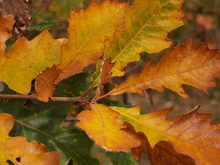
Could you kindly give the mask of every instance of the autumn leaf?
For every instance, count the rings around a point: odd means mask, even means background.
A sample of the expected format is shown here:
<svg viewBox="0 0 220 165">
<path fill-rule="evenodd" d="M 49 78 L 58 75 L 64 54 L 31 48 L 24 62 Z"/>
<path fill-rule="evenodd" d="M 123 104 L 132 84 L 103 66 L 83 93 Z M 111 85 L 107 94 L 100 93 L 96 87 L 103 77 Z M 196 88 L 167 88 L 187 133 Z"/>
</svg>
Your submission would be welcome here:
<svg viewBox="0 0 220 165">
<path fill-rule="evenodd" d="M 52 68 L 48 68 L 42 72 L 42 73 L 37 76 L 35 84 L 36 88 L 35 87 L 36 95 L 37 99 L 44 102 L 48 102 L 49 101 L 49 97 L 51 97 L 54 91 L 56 86 L 55 86 L 54 82 L 57 78 L 59 74 L 59 69 L 58 71 L 54 65 Z"/>
<path fill-rule="evenodd" d="M 116 30 L 119 30 L 122 25 L 124 19 L 125 11 L 125 5 L 117 3 L 106 1 L 100 5 L 94 2 L 90 6 L 87 10 L 82 10 L 79 12 L 73 12 L 69 19 L 69 26 L 68 30 L 69 36 L 69 40 L 67 44 L 63 46 L 62 52 L 61 61 L 58 67 L 62 72 L 61 72 L 57 81 L 58 82 L 71 76 L 81 72 L 85 67 L 91 64 L 96 63 L 103 54 L 105 45 L 110 41 L 113 36 Z"/>
<path fill-rule="evenodd" d="M 152 165 L 162 165 L 166 164 L 171 165 L 195 165 L 195 164 L 194 160 L 189 156 L 191 155 L 186 155 L 176 152 L 176 151 L 172 145 L 168 142 L 164 141 L 161 141 L 154 146 L 154 148 L 151 148 L 150 144 L 147 138 L 143 132 L 136 132 L 130 123 L 126 123 L 127 129 L 126 129 L 129 133 L 134 134 L 135 134 L 137 139 L 141 142 L 141 145 L 138 147 L 132 149 L 132 153 L 135 158 L 138 162 L 140 162 L 144 152 L 148 157 L 149 160 Z"/>
<path fill-rule="evenodd" d="M 142 0 L 134 0 L 134 2 L 128 10 L 126 20 L 126 28 L 121 32 L 116 33 L 116 40 L 105 49 L 105 55 L 110 58 L 116 63 L 112 71 L 113 75 L 111 76 L 122 76 L 124 73 L 123 69 L 128 63 L 136 61 L 140 59 L 139 53 L 146 51 L 148 53 L 156 53 L 161 51 L 171 46 L 171 42 L 167 38 L 168 33 L 175 29 L 183 24 L 182 20 L 183 14 L 181 10 L 181 6 L 184 0 L 150 0 L 146 1 Z"/>
<path fill-rule="evenodd" d="M 5 50 L 6 47 L 5 42 L 12 36 L 10 32 L 12 31 L 13 26 L 15 22 L 13 16 L 9 15 L 5 16 L 0 16 L 0 26 L 1 24 L 0 29 L 0 54 L 2 54 Z"/>
<path fill-rule="evenodd" d="M 216 86 L 214 81 L 220 74 L 220 56 L 216 50 L 209 50 L 206 45 L 194 46 L 190 40 L 184 45 L 179 45 L 175 48 L 173 48 L 155 65 L 149 60 L 141 73 L 137 75 L 133 75 L 128 78 L 128 80 L 112 90 L 109 94 L 112 95 L 117 95 L 128 92 L 131 93 L 137 93 L 141 94 L 147 89 L 154 89 L 160 92 L 163 92 L 164 88 L 168 88 L 182 96 L 187 97 L 182 85 L 188 85 L 199 89 L 205 92 L 211 87 Z"/>
<path fill-rule="evenodd" d="M 99 67 L 99 72 L 96 72 L 92 75 L 94 76 L 98 76 L 96 77 L 97 82 L 95 82 L 91 85 L 89 89 L 97 85 L 96 93 L 94 98 L 92 99 L 95 99 L 101 96 L 99 95 L 102 95 L 102 92 L 104 88 L 104 85 L 111 79 L 111 75 L 112 75 L 111 71 L 114 65 L 114 62 L 113 64 L 110 58 L 105 58 L 107 59 L 104 59 L 98 63 L 97 62 L 98 69 Z"/>
<path fill-rule="evenodd" d="M 175 150 L 171 144 L 167 142 L 163 141 L 157 143 L 155 147 L 152 149 L 151 154 L 150 160 L 152 165 L 162 165 L 166 164 L 171 165 L 196 165 L 194 160 L 189 156 L 191 155 L 186 155 L 178 153 Z"/>
<path fill-rule="evenodd" d="M 31 81 L 41 72 L 48 67 L 52 67 L 55 64 L 59 63 L 60 59 L 61 49 L 61 44 L 57 41 L 52 38 L 48 31 L 44 31 L 36 37 L 30 41 L 23 37 L 18 39 L 13 45 L 9 51 L 0 54 L 0 80 L 5 82 L 10 88 L 21 94 L 29 94 L 31 87 Z"/>
<path fill-rule="evenodd" d="M 218 164 L 220 158 L 215 155 L 219 155 L 220 151 L 219 143 L 220 143 L 220 123 L 210 123 L 211 115 L 207 114 L 200 114 L 197 107 L 191 111 L 183 115 L 178 116 L 171 120 L 166 120 L 166 116 L 173 110 L 171 109 L 166 109 L 154 112 L 149 114 L 143 115 L 140 114 L 140 109 L 137 107 L 132 108 L 110 107 L 113 110 L 120 113 L 120 118 L 124 121 L 130 123 L 134 127 L 137 132 L 143 132 L 146 136 L 152 148 L 161 141 L 165 141 L 170 143 L 178 153 L 182 154 L 187 155 L 194 159 L 195 163 L 199 165 L 209 165 Z"/>
<path fill-rule="evenodd" d="M 57 70 L 52 69 L 55 75 L 58 70 L 59 74 L 53 85 L 49 84 L 45 86 L 52 86 L 57 84 L 64 79 L 68 78 L 78 73 L 82 72 L 83 69 L 91 64 L 98 62 L 100 57 L 103 56 L 104 48 L 113 38 L 115 31 L 119 30 L 122 25 L 124 20 L 125 10 L 125 4 L 122 4 L 106 1 L 104 3 L 100 4 L 93 2 L 86 10 L 82 10 L 78 12 L 72 12 L 69 19 L 69 26 L 68 28 L 69 38 L 68 42 L 64 45 L 62 49 L 61 62 L 56 66 Z M 44 95 L 44 101 L 47 101 L 50 95 Z M 46 75 L 42 75 L 43 79 L 47 79 Z M 47 80 L 43 81 L 48 82 Z"/>
<path fill-rule="evenodd" d="M 113 111 L 106 106 L 102 105 L 95 104 L 91 104 L 91 109 L 93 110 L 85 110 L 80 113 L 76 118 L 80 121 L 75 125 L 78 127 L 84 130 L 88 135 L 88 136 L 96 142 L 96 144 L 104 148 L 109 151 L 116 151 L 114 152 L 124 151 L 126 152 L 132 150 L 130 149 L 140 145 L 139 141 L 134 136 L 130 134 L 124 130 L 122 130 L 126 128 L 122 121 L 119 118 L 119 113 Z"/>
<path fill-rule="evenodd" d="M 105 59 L 104 59 L 101 65 L 100 74 L 99 81 L 99 85 L 102 85 L 106 83 L 110 80 L 111 76 L 111 71 L 114 66 L 114 63 L 111 62 L 111 59 L 107 58 Z"/>
<path fill-rule="evenodd" d="M 7 114 L 0 114 L 0 164 L 5 165 L 12 163 L 15 165 L 21 164 L 26 165 L 32 164 L 35 165 L 49 165 L 47 164 L 59 165 L 59 162 L 60 156 L 58 152 L 48 152 L 46 148 L 43 144 L 39 144 L 34 141 L 30 142 L 26 141 L 25 137 L 12 137 L 8 136 L 8 135 L 14 124 L 14 119 L 11 115 Z"/>
</svg>

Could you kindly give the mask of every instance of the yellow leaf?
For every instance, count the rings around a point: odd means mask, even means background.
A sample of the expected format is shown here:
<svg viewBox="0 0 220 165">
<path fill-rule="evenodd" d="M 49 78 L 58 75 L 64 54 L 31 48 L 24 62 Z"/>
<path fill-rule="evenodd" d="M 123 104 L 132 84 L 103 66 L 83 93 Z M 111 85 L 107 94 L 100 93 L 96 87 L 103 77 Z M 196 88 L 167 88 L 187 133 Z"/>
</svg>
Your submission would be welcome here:
<svg viewBox="0 0 220 165">
<path fill-rule="evenodd" d="M 188 113 L 177 117 L 171 120 L 166 120 L 167 114 L 173 109 L 166 109 L 144 115 L 140 115 L 140 110 L 138 107 L 127 109 L 129 108 L 109 107 L 113 110 L 119 113 L 122 120 L 129 123 L 134 127 L 137 132 L 143 132 L 146 136 L 152 148 L 160 141 L 166 141 L 170 143 L 178 153 L 188 155 L 193 158 L 198 165 L 209 165 L 218 164 L 220 160 L 218 156 L 215 156 L 220 154 L 220 124 L 218 123 L 214 124 L 210 123 L 211 115 L 207 114 L 202 114 L 198 113 L 198 107 Z"/>
<path fill-rule="evenodd" d="M 59 153 L 55 152 L 47 152 L 47 151 L 46 147 L 42 144 L 37 144 L 35 141 L 29 142 L 26 141 L 25 137 L 9 137 L 8 135 L 14 124 L 14 119 L 11 115 L 7 114 L 0 114 L 0 164 L 3 165 L 9 165 L 8 161 L 9 161 L 15 165 L 20 165 L 18 164 L 27 165 L 31 165 L 29 164 L 36 165 L 47 165 L 51 164 L 55 165 L 59 165 L 59 161 L 60 157 Z M 17 159 L 19 158 L 20 160 Z"/>
<path fill-rule="evenodd" d="M 209 50 L 205 45 L 201 45 L 196 47 L 192 45 L 191 41 L 184 45 L 179 45 L 175 48 L 173 48 L 155 65 L 148 61 L 148 62 L 143 70 L 140 74 L 130 76 L 127 81 L 123 83 L 114 89 L 108 94 L 113 95 L 117 95 L 128 92 L 133 93 L 138 93 L 142 94 L 146 89 L 154 89 L 160 92 L 163 92 L 164 88 L 168 88 L 182 96 L 187 97 L 184 90 L 183 91 L 182 85 L 188 85 L 199 89 L 206 92 L 208 88 L 216 86 L 214 81 L 220 74 L 220 57 L 216 50 Z"/>
<path fill-rule="evenodd" d="M 91 107 L 92 110 L 85 110 L 80 113 L 76 118 L 80 121 L 75 125 L 78 127 L 84 130 L 88 135 L 88 136 L 96 142 L 96 144 L 104 148 L 109 151 L 116 151 L 114 152 L 124 151 L 126 152 L 132 150 L 130 149 L 140 145 L 140 143 L 135 137 L 124 130 L 126 127 L 123 123 L 119 118 L 119 114 L 118 113 L 113 111 L 106 106 L 104 105 L 92 104 Z"/>
<path fill-rule="evenodd" d="M 181 10 L 181 6 L 184 0 L 134 0 L 134 2 L 128 11 L 126 19 L 126 28 L 122 32 L 116 33 L 116 39 L 114 43 L 107 47 L 105 51 L 105 55 L 111 58 L 115 64 L 113 71 L 113 76 L 122 76 L 124 73 L 123 68 L 129 63 L 140 59 L 139 53 L 145 51 L 149 53 L 156 53 L 161 51 L 171 46 L 171 42 L 167 38 L 168 33 L 175 29 L 183 24 L 182 18 L 183 14 Z"/>
<path fill-rule="evenodd" d="M 82 72 L 83 69 L 91 64 L 98 62 L 100 57 L 103 56 L 104 51 L 104 47 L 112 40 L 115 32 L 120 29 L 123 24 L 124 20 L 125 12 L 125 4 L 115 3 L 117 2 L 104 1 L 101 5 L 94 2 L 86 9 L 78 12 L 72 12 L 69 19 L 69 28 L 68 26 L 69 39 L 67 43 L 63 46 L 62 50 L 61 61 L 56 67 L 56 71 L 52 69 L 53 74 L 57 74 L 59 72 L 58 76 L 54 82 L 50 82 L 52 84 L 44 85 L 45 86 L 53 86 L 58 84 L 59 82 L 76 74 Z M 35 84 L 36 88 L 46 91 L 44 95 L 44 101 L 47 101 L 53 92 L 39 87 Z M 43 82 L 41 83 L 48 82 L 47 75 L 42 74 L 41 78 Z M 42 96 L 38 98 L 42 100 Z M 37 92 L 42 92 L 38 90 Z M 38 96 L 41 94 L 37 94 Z"/>
<path fill-rule="evenodd" d="M 106 1 L 102 4 L 98 4 L 94 2 L 90 5 L 88 9 L 78 12 L 72 12 L 69 19 L 69 26 L 68 30 L 69 36 L 69 40 L 67 44 L 63 46 L 62 52 L 61 61 L 58 67 L 61 71 L 61 72 L 57 81 L 58 82 L 71 76 L 81 72 L 85 67 L 89 65 L 97 62 L 102 55 L 103 57 L 104 49 L 105 45 L 112 39 L 116 30 L 119 30 L 123 23 L 125 14 L 125 6 L 126 5 L 112 2 Z"/>
<path fill-rule="evenodd" d="M 61 44 L 52 38 L 48 31 L 44 31 L 35 38 L 30 41 L 23 37 L 18 39 L 7 53 L 4 52 L 0 53 L 0 80 L 5 82 L 10 88 L 21 94 L 29 94 L 31 87 L 31 81 L 41 72 L 48 67 L 52 67 L 55 64 L 59 63 L 60 59 L 61 49 Z"/>
<path fill-rule="evenodd" d="M 12 30 L 13 26 L 15 22 L 13 18 L 13 16 L 9 15 L 5 16 L 0 16 L 0 54 L 4 52 L 5 48 L 5 42 L 11 37 L 11 33 L 10 33 Z"/>
</svg>

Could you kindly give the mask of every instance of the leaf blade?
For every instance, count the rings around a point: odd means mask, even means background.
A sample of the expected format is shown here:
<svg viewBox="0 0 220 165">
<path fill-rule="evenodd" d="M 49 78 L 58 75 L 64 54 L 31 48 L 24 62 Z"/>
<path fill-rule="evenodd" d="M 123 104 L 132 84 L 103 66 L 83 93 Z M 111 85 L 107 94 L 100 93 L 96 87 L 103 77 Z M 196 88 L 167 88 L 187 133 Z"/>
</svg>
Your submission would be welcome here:
<svg viewBox="0 0 220 165">
<path fill-rule="evenodd" d="M 210 123 L 211 115 L 207 114 L 202 114 L 198 113 L 198 107 L 187 113 L 176 117 L 171 120 L 166 120 L 167 114 L 173 110 L 171 109 L 165 109 L 148 114 L 144 115 L 140 115 L 140 107 L 135 107 L 130 109 L 126 108 L 114 107 L 110 108 L 120 113 L 122 120 L 130 123 L 134 127 L 137 132 L 143 132 L 146 136 L 152 148 L 160 141 L 166 141 L 170 143 L 178 153 L 188 155 L 194 159 L 197 164 L 216 164 L 220 159 L 214 156 L 220 152 L 219 141 L 219 123 L 214 124 Z"/>
<path fill-rule="evenodd" d="M 76 118 L 80 121 L 75 125 L 78 127 L 84 130 L 96 143 L 98 145 L 109 151 L 113 151 L 117 152 L 122 151 L 127 152 L 131 150 L 131 148 L 138 147 L 136 146 L 140 145 L 139 141 L 133 136 L 123 130 L 125 127 L 122 121 L 120 121 L 118 117 L 118 113 L 116 113 L 112 111 L 105 106 L 101 105 L 91 105 L 91 107 L 92 111 L 86 110 L 82 111 Z M 127 139 L 127 141 L 123 141 L 123 139 Z"/>
<path fill-rule="evenodd" d="M 121 94 L 126 92 L 142 94 L 146 89 L 153 89 L 163 93 L 165 87 L 177 93 L 183 97 L 188 97 L 181 85 L 188 85 L 199 89 L 205 92 L 211 87 L 215 86 L 214 79 L 220 76 L 220 57 L 218 53 L 214 50 L 210 50 L 203 44 L 197 47 L 194 46 L 190 40 L 184 45 L 179 45 L 175 48 L 172 48 L 157 64 L 153 64 L 149 60 L 139 75 L 131 75 L 128 80 L 112 90 L 109 94 L 112 95 L 116 95 Z"/>
<path fill-rule="evenodd" d="M 140 60 L 139 53 L 145 51 L 151 53 L 156 53 L 161 51 L 171 46 L 171 42 L 167 38 L 167 34 L 178 27 L 183 25 L 181 18 L 184 16 L 181 10 L 182 0 L 164 0 L 148 1 L 136 0 L 132 5 L 128 11 L 126 22 L 126 27 L 123 31 L 116 34 L 116 41 L 106 48 L 105 52 L 106 56 L 110 57 L 115 63 L 115 66 L 112 71 L 114 76 L 123 76 L 123 69 L 128 63 Z"/>
</svg>

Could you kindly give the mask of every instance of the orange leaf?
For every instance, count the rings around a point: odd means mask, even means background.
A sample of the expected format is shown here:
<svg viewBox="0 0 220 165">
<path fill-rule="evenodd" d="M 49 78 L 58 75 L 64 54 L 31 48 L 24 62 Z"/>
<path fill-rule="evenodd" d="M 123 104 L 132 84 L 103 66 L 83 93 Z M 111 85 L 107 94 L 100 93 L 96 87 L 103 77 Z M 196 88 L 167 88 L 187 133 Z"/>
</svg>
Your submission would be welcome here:
<svg viewBox="0 0 220 165">
<path fill-rule="evenodd" d="M 131 124 L 127 123 L 125 124 L 129 127 L 125 130 L 128 130 L 130 134 L 135 134 L 137 138 L 141 141 L 141 145 L 139 147 L 135 148 L 132 149 L 133 156 L 134 156 L 137 161 L 140 161 L 143 154 L 144 153 L 147 155 L 152 165 L 165 165 L 163 164 L 172 165 L 195 165 L 195 163 L 193 159 L 189 156 L 176 152 L 176 151 L 173 147 L 169 142 L 161 141 L 154 146 L 154 148 L 151 148 L 150 144 L 144 133 L 140 132 L 136 133 L 136 132 L 132 126 Z"/>
<path fill-rule="evenodd" d="M 131 134 L 130 134 L 124 130 L 126 127 L 123 123 L 119 118 L 119 113 L 113 111 L 106 106 L 97 104 L 95 105 L 92 104 L 91 107 L 92 110 L 85 110 L 80 113 L 76 118 L 80 121 L 75 125 L 78 127 L 84 130 L 88 135 L 88 136 L 96 142 L 96 144 L 104 148 L 109 151 L 116 151 L 114 152 L 124 151 L 126 152 L 131 150 L 131 149 L 140 145 L 140 142 Z"/>
<path fill-rule="evenodd" d="M 60 157 L 59 153 L 55 152 L 47 152 L 46 148 L 43 144 L 39 144 L 34 141 L 30 142 L 26 141 L 25 137 L 9 137 L 8 135 L 14 124 L 14 119 L 11 115 L 7 114 L 0 114 L 0 163 L 4 165 L 10 164 L 6 162 L 10 161 L 15 165 L 23 164 L 21 165 L 28 165 L 32 164 L 33 165 L 47 165 L 51 164 L 55 165 L 59 165 L 59 161 Z M 18 158 L 20 159 L 18 162 Z"/>
<path fill-rule="evenodd" d="M 100 74 L 99 81 L 99 85 L 102 85 L 108 82 L 111 78 L 111 71 L 114 65 L 114 63 L 112 62 L 110 58 L 106 58 L 101 65 Z"/>
<path fill-rule="evenodd" d="M 194 159 L 195 163 L 199 165 L 211 165 L 220 163 L 220 158 L 215 155 L 220 155 L 220 123 L 210 123 L 211 115 L 198 113 L 198 106 L 191 111 L 183 115 L 178 116 L 171 120 L 166 120 L 166 116 L 173 110 L 171 109 L 166 109 L 154 112 L 149 114 L 143 115 L 140 114 L 140 110 L 138 107 L 129 109 L 128 108 L 114 107 L 109 108 L 119 113 L 120 113 L 120 117 L 123 121 L 131 124 L 137 132 L 143 132 L 147 138 L 152 149 L 158 142 L 163 141 L 169 142 L 177 153 L 187 155 Z"/>
<path fill-rule="evenodd" d="M 56 87 L 54 83 L 57 78 L 59 74 L 59 69 L 58 71 L 54 65 L 52 68 L 48 68 L 39 75 L 37 76 L 35 84 L 36 95 L 37 99 L 44 102 L 48 102 L 49 101 L 49 97 L 51 97 Z"/>
<path fill-rule="evenodd" d="M 112 95 L 117 95 L 122 94 L 127 92 L 134 93 L 138 93 L 142 94 L 146 89 L 154 89 L 160 92 L 163 92 L 164 88 L 168 88 L 182 96 L 187 97 L 184 90 L 183 91 L 182 85 L 188 85 L 199 89 L 205 92 L 211 87 L 216 86 L 214 81 L 220 74 L 220 56 L 216 50 L 209 50 L 204 44 L 197 47 L 193 46 L 191 41 L 186 43 L 186 45 L 179 45 L 175 48 L 172 48 L 155 66 L 150 60 L 146 65 L 143 71 L 139 74 L 130 76 L 127 81 L 112 90 L 109 94 Z"/>
<path fill-rule="evenodd" d="M 0 29 L 0 54 L 4 52 L 6 47 L 5 44 L 6 41 L 11 37 L 11 33 L 10 33 L 12 30 L 14 23 L 15 23 L 14 18 L 13 16 L 9 15 L 5 16 L 0 16 L 0 26 L 1 24 Z"/>
</svg>

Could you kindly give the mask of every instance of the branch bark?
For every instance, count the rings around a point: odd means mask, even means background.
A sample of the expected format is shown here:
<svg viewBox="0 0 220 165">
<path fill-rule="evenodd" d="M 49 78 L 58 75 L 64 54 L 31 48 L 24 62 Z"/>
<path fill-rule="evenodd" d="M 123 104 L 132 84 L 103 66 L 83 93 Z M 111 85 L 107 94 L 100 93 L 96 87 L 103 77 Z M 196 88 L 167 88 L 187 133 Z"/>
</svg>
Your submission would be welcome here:
<svg viewBox="0 0 220 165">
<path fill-rule="evenodd" d="M 85 103 L 89 103 L 89 99 L 88 98 L 78 97 L 52 97 L 51 96 L 50 101 L 59 102 L 72 102 Z M 11 94 L 0 94 L 0 100 L 1 98 L 4 99 L 17 99 L 32 100 L 37 100 L 37 99 L 36 95 L 27 95 Z"/>
</svg>

